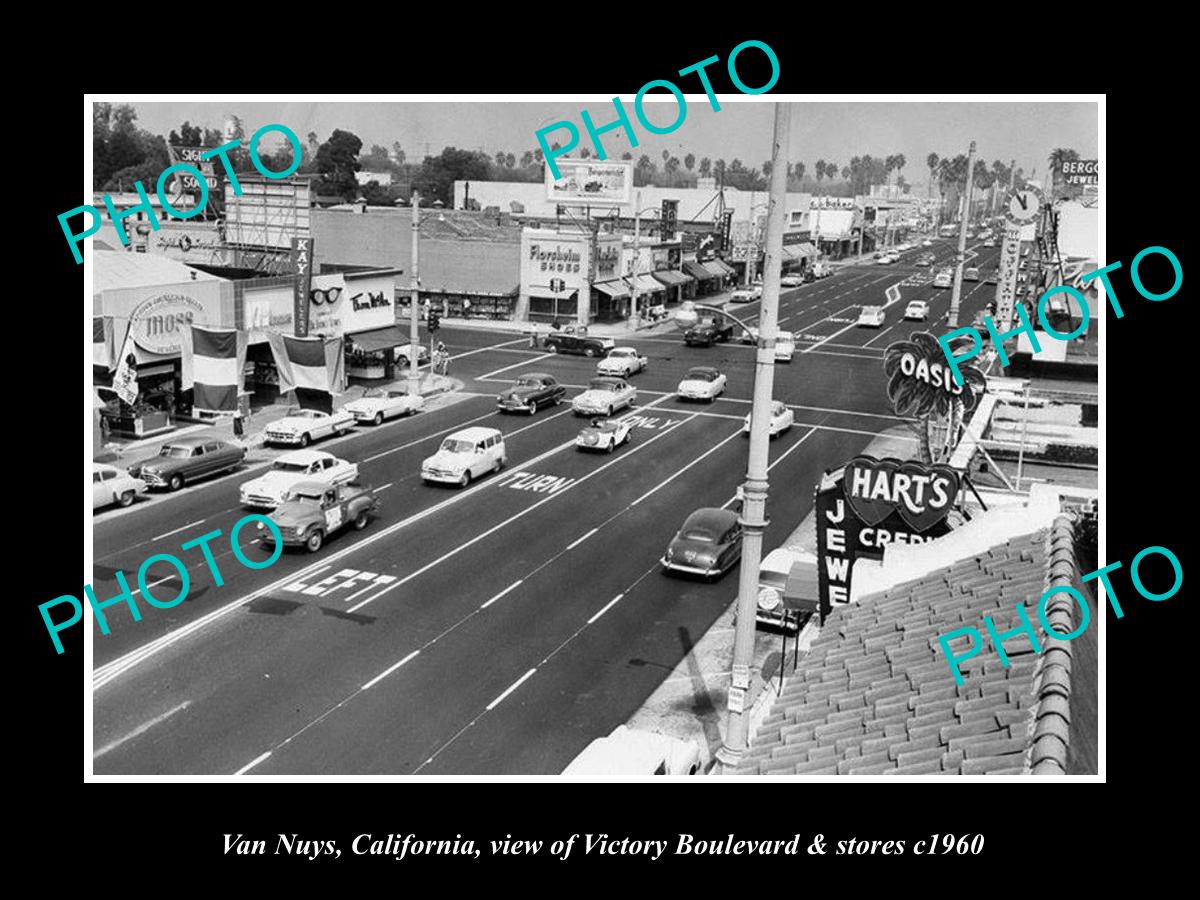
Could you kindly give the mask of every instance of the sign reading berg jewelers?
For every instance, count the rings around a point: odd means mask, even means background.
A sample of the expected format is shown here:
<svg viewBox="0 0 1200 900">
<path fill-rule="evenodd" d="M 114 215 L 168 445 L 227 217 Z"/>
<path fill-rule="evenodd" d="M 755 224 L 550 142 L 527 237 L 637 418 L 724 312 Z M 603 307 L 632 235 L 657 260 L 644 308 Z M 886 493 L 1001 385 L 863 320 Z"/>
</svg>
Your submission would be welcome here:
<svg viewBox="0 0 1200 900">
<path fill-rule="evenodd" d="M 822 624 L 835 604 L 849 603 L 853 562 L 858 558 L 881 559 L 888 544 L 920 544 L 950 531 L 946 519 L 958 496 L 962 483 L 958 472 L 947 465 L 889 458 L 881 459 L 863 455 L 854 458 L 839 472 L 829 473 L 816 490 L 818 547 L 819 605 Z"/>
</svg>

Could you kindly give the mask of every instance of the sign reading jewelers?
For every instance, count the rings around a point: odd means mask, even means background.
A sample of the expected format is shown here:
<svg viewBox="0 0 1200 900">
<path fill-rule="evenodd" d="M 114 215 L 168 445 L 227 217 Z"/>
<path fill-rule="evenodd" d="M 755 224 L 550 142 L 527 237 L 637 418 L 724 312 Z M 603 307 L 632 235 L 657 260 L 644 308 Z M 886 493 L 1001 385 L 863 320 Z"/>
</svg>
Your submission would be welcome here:
<svg viewBox="0 0 1200 900">
<path fill-rule="evenodd" d="M 835 604 L 849 603 L 853 566 L 857 558 L 882 559 L 884 549 L 891 544 L 916 545 L 940 536 L 950 531 L 946 518 L 956 502 L 962 484 L 958 472 L 948 466 L 861 455 L 848 462 L 840 472 L 828 472 L 816 491 L 818 547 L 819 605 L 822 624 Z"/>
<path fill-rule="evenodd" d="M 291 264 L 293 272 L 296 277 L 293 298 L 293 318 L 295 325 L 295 336 L 307 338 L 309 331 L 309 300 L 312 278 L 311 268 L 312 264 L 313 241 L 311 237 L 292 238 Z"/>
</svg>

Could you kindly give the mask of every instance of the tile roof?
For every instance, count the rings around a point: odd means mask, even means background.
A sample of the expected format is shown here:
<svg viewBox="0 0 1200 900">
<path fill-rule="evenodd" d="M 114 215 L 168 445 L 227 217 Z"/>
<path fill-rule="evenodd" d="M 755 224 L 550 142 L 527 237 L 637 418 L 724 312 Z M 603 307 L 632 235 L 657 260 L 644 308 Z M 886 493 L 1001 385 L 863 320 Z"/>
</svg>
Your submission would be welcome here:
<svg viewBox="0 0 1200 900">
<path fill-rule="evenodd" d="M 934 774 L 1064 774 L 1070 718 L 1071 642 L 1043 639 L 1037 617 L 1037 601 L 1049 586 L 1080 583 L 1074 558 L 1072 520 L 1064 514 L 1050 527 L 998 544 L 982 553 L 834 610 L 744 754 L 736 775 L 779 774 L 917 775 Z M 990 615 L 998 632 L 1020 625 L 1013 607 L 1021 602 L 1038 632 L 1043 652 L 1037 655 L 1025 635 L 1003 642 L 1011 665 L 1006 668 L 988 642 L 980 654 L 960 664 L 965 683 L 957 686 L 939 646 L 937 636 L 965 624 L 978 627 L 987 640 L 981 616 Z M 1080 618 L 1069 595 L 1057 595 L 1047 603 L 1047 617 L 1058 632 L 1069 633 Z"/>
</svg>

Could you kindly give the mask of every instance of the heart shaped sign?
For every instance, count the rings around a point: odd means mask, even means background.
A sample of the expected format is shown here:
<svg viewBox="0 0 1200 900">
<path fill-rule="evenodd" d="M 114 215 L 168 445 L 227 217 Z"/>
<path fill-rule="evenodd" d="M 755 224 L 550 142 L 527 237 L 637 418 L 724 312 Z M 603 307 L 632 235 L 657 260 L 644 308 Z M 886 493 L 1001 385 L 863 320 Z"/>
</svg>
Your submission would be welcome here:
<svg viewBox="0 0 1200 900">
<path fill-rule="evenodd" d="M 875 526 L 888 517 L 896 508 L 892 498 L 892 482 L 901 464 L 895 459 L 879 460 L 866 455 L 853 458 L 844 468 L 843 487 L 847 501 L 855 515 L 866 525 Z"/>
<path fill-rule="evenodd" d="M 926 465 L 912 460 L 900 465 L 897 474 L 896 493 L 897 507 L 902 519 L 917 533 L 923 533 L 947 516 L 957 497 L 960 485 L 958 471 L 945 464 Z M 904 485 L 904 476 L 908 477 L 908 484 Z"/>
</svg>

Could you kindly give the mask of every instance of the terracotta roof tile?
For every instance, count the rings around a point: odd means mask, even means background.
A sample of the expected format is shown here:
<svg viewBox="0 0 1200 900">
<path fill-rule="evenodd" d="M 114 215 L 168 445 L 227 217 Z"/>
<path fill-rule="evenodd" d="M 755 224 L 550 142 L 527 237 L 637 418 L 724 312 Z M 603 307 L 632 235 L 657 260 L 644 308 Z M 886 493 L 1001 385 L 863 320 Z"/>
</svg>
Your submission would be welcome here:
<svg viewBox="0 0 1200 900">
<path fill-rule="evenodd" d="M 1000 726 L 993 715 L 988 718 L 961 724 L 945 726 L 938 734 L 942 742 L 948 745 L 955 739 L 979 735 L 992 735 L 1000 731 Z"/>
<path fill-rule="evenodd" d="M 885 768 L 893 768 L 894 764 L 885 751 L 843 760 L 838 764 L 838 774 L 849 774 L 851 769 L 863 769 L 881 765 Z M 859 774 L 878 774 L 874 772 L 859 772 Z"/>
<path fill-rule="evenodd" d="M 966 758 L 971 758 L 1012 754 L 1023 754 L 1029 745 L 1024 737 L 995 739 L 969 743 L 973 738 L 956 739 L 964 742 L 961 747 Z M 960 749 L 954 746 L 955 741 L 951 740 L 950 745 L 951 749 Z"/>
<path fill-rule="evenodd" d="M 991 757 L 982 757 L 964 760 L 960 774 L 967 775 L 1019 775 L 1023 773 L 1022 757 L 1018 755 L 1006 755 Z"/>
<path fill-rule="evenodd" d="M 913 762 L 907 765 L 901 765 L 897 768 L 892 770 L 886 770 L 881 774 L 888 775 L 914 775 L 937 774 L 949 774 L 944 772 L 941 767 L 940 760 L 936 759 L 920 761 Z"/>
<path fill-rule="evenodd" d="M 809 749 L 808 757 L 810 761 L 814 761 L 831 760 L 836 761 L 837 757 L 837 753 L 835 748 L 832 744 L 828 746 L 821 746 Z"/>
</svg>

